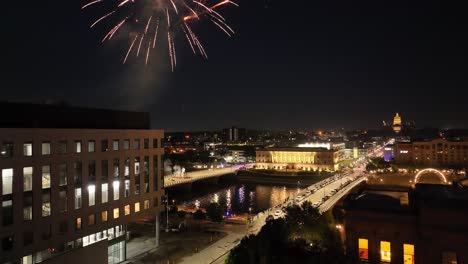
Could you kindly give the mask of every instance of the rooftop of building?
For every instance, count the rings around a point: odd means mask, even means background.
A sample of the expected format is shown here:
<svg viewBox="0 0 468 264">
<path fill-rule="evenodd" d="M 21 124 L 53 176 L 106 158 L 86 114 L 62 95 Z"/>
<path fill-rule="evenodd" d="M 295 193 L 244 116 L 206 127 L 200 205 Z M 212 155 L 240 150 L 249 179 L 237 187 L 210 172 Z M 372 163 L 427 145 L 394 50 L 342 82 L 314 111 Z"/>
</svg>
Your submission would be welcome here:
<svg viewBox="0 0 468 264">
<path fill-rule="evenodd" d="M 52 128 L 75 129 L 150 129 L 150 116 L 148 112 L 136 112 L 116 110 L 91 108 L 87 108 L 72 106 L 62 103 L 46 103 L 42 104 L 34 103 L 0 102 L 0 111 L 1 115 L 0 122 L 0 128 Z"/>
</svg>

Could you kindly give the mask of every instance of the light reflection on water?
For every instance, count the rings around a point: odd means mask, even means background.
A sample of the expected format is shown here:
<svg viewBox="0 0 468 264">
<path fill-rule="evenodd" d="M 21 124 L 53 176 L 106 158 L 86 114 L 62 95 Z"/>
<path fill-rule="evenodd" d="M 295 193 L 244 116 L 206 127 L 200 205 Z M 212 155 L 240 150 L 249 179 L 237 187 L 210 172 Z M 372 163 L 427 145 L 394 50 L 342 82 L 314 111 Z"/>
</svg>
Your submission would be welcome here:
<svg viewBox="0 0 468 264">
<path fill-rule="evenodd" d="M 260 185 L 248 185 L 240 184 L 227 187 L 216 191 L 212 193 L 197 197 L 194 197 L 188 201 L 183 202 L 180 204 L 184 207 L 193 208 L 205 208 L 212 202 L 219 203 L 225 210 L 227 214 L 240 214 L 249 212 L 250 207 L 252 213 L 256 213 L 277 205 L 285 201 L 287 198 L 292 199 L 302 190 L 301 188 L 280 186 Z M 246 194 L 248 194 L 248 198 L 246 198 Z"/>
</svg>

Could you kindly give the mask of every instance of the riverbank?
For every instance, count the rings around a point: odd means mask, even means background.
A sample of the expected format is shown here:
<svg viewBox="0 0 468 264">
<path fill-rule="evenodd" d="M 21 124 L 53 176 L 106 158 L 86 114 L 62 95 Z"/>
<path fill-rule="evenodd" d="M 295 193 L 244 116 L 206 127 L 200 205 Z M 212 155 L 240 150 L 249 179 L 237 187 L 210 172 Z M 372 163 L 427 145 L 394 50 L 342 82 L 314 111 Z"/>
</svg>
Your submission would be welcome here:
<svg viewBox="0 0 468 264">
<path fill-rule="evenodd" d="M 291 186 L 304 185 L 311 185 L 317 182 L 332 176 L 332 173 L 327 172 L 315 173 L 311 173 L 308 175 L 302 172 L 295 172 L 276 174 L 268 174 L 261 172 L 257 172 L 250 170 L 246 171 L 238 171 L 237 178 L 240 182 L 244 183 L 267 184 L 275 184 Z"/>
</svg>

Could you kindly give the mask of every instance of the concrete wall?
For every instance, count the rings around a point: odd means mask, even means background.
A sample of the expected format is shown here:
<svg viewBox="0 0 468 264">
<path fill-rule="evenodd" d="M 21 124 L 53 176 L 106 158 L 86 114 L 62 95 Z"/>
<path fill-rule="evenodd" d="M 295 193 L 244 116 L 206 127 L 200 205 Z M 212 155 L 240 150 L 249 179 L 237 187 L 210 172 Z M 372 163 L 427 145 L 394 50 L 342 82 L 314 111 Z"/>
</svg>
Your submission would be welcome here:
<svg viewBox="0 0 468 264">
<path fill-rule="evenodd" d="M 47 260 L 42 263 L 47 264 L 64 264 L 62 263 L 71 264 L 81 264 L 85 263 L 102 264 L 108 264 L 108 240 L 103 240 L 83 248 L 81 248 Z"/>
</svg>

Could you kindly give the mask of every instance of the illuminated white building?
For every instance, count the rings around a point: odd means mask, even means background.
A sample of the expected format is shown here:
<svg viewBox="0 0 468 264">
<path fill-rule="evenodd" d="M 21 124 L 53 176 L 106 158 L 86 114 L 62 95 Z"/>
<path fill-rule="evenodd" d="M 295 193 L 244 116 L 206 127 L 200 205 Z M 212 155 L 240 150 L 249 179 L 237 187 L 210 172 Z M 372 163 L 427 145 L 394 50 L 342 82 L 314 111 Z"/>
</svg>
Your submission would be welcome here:
<svg viewBox="0 0 468 264">
<path fill-rule="evenodd" d="M 301 148 L 324 148 L 328 150 L 340 150 L 345 148 L 345 143 L 343 142 L 307 142 L 309 143 L 299 144 L 298 147 Z"/>
</svg>

